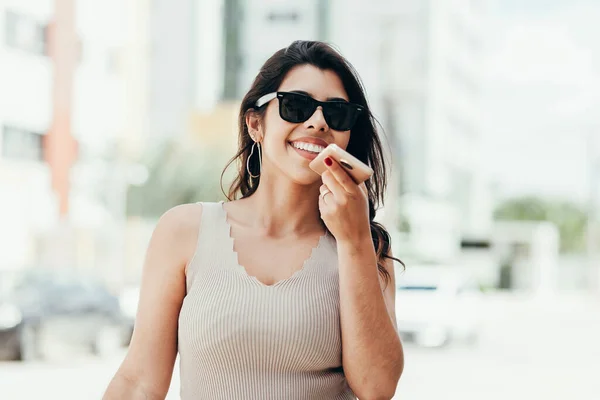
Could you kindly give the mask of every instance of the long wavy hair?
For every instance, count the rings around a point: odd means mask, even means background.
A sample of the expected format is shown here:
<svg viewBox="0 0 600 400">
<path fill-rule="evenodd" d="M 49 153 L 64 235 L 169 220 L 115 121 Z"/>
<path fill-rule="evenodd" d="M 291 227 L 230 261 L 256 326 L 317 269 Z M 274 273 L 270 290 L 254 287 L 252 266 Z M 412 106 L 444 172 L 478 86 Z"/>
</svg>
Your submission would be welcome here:
<svg viewBox="0 0 600 400">
<path fill-rule="evenodd" d="M 260 118 L 264 116 L 266 108 L 254 109 L 256 101 L 267 93 L 276 92 L 289 71 L 296 66 L 311 65 L 323 70 L 331 70 L 339 76 L 351 102 L 361 105 L 365 110 L 358 119 L 351 133 L 347 151 L 371 167 L 375 172 L 367 182 L 369 211 L 371 235 L 378 258 L 378 269 L 387 285 L 390 277 L 384 266 L 385 259 L 392 259 L 403 265 L 402 261 L 390 255 L 391 244 L 390 235 L 382 225 L 374 221 L 376 211 L 383 203 L 387 182 L 387 173 L 382 146 L 376 127 L 376 121 L 369 109 L 363 87 L 358 74 L 348 61 L 328 44 L 316 41 L 294 41 L 291 45 L 278 51 L 265 62 L 242 101 L 240 108 L 238 121 L 239 127 L 239 149 L 235 156 L 228 162 L 221 176 L 221 187 L 224 174 L 231 164 L 237 161 L 237 174 L 230 187 L 228 193 L 223 192 L 229 200 L 251 196 L 256 190 L 260 182 L 259 164 L 258 155 L 253 155 L 248 162 L 253 141 L 249 134 L 245 119 L 247 111 L 255 111 Z M 259 175 L 255 179 L 246 171 L 247 161 L 253 176 Z"/>
</svg>

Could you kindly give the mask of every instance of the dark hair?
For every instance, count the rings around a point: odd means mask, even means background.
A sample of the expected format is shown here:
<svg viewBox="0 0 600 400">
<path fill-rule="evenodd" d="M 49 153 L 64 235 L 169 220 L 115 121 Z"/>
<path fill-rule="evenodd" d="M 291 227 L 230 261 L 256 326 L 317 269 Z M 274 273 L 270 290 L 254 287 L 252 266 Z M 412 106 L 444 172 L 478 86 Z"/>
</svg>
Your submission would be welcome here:
<svg viewBox="0 0 600 400">
<path fill-rule="evenodd" d="M 228 163 L 221 177 L 232 163 L 238 160 L 238 173 L 226 195 L 229 200 L 235 199 L 239 193 L 243 199 L 254 193 L 260 181 L 258 157 L 252 157 L 249 162 L 249 168 L 257 178 L 252 178 L 245 168 L 253 142 L 249 134 L 245 119 L 247 111 L 252 110 L 260 116 L 264 115 L 266 107 L 254 110 L 256 101 L 265 94 L 277 91 L 288 72 L 294 67 L 301 65 L 312 65 L 322 70 L 331 70 L 339 76 L 349 97 L 349 101 L 363 106 L 365 110 L 358 119 L 352 130 L 347 151 L 370 166 L 374 170 L 374 174 L 367 182 L 371 236 L 377 253 L 379 272 L 383 275 L 385 282 L 389 283 L 389 275 L 383 264 L 384 259 L 392 259 L 404 265 L 400 260 L 390 255 L 390 235 L 382 225 L 374 221 L 377 208 L 382 205 L 387 182 L 387 174 L 381 141 L 378 136 L 374 118 L 369 109 L 360 78 L 349 62 L 328 44 L 316 41 L 294 41 L 291 45 L 278 51 L 265 62 L 242 101 L 239 114 L 239 151 Z"/>
</svg>

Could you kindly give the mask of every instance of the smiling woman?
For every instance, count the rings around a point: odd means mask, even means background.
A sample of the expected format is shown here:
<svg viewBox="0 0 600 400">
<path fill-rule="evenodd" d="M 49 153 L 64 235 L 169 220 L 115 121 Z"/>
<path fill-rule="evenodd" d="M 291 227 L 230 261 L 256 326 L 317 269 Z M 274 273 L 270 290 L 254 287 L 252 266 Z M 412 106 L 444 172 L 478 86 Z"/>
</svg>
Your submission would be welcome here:
<svg viewBox="0 0 600 400">
<path fill-rule="evenodd" d="M 264 65 L 241 104 L 239 119 L 239 151 L 228 165 L 238 161 L 238 174 L 229 191 L 229 202 L 188 204 L 171 209 L 160 219 L 148 251 L 135 330 L 128 355 L 107 391 L 106 399 L 138 398 L 165 398 L 177 352 L 181 360 L 181 398 L 242 399 L 251 398 L 308 399 L 392 399 L 403 368 L 403 352 L 395 321 L 395 278 L 389 236 L 384 227 L 372 221 L 385 193 L 386 177 L 381 145 L 362 87 L 351 65 L 328 45 L 318 42 L 298 41 L 275 53 Z M 333 158 L 324 158 L 325 171 L 320 175 L 308 166 L 322 150 L 333 143 L 373 169 L 372 178 L 358 185 Z"/>
</svg>

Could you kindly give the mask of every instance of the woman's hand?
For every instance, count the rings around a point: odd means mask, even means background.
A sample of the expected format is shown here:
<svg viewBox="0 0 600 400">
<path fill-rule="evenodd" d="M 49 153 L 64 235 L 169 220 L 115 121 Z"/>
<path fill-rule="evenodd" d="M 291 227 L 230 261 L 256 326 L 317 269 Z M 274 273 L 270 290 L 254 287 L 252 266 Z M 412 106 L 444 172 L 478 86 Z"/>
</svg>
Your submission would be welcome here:
<svg viewBox="0 0 600 400">
<path fill-rule="evenodd" d="M 367 188 L 364 183 L 357 185 L 344 169 L 334 159 L 328 158 L 324 160 L 328 169 L 322 175 L 323 184 L 320 189 L 319 206 L 321 217 L 329 230 L 335 237 L 338 242 L 343 241 L 357 243 L 366 238 L 371 238 L 370 231 Z"/>
</svg>

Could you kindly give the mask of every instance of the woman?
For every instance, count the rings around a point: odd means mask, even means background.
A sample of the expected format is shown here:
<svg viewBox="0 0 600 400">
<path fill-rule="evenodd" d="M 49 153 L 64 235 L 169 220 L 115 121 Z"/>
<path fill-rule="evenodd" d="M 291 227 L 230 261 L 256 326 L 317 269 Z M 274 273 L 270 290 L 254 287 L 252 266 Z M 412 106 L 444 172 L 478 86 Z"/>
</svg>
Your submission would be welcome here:
<svg viewBox="0 0 600 400">
<path fill-rule="evenodd" d="M 105 399 L 164 399 L 168 390 L 176 356 L 181 355 L 181 399 L 392 399 L 403 368 L 403 349 L 395 327 L 393 258 L 390 252 L 389 236 L 383 227 L 373 221 L 376 205 L 381 202 L 385 185 L 385 170 L 380 142 L 358 76 L 344 58 L 323 42 L 298 41 L 275 53 L 264 65 L 240 105 L 240 150 L 231 162 L 239 161 L 239 173 L 229 192 L 229 198 L 242 198 L 224 203 L 202 203 L 177 206 L 161 217 L 150 242 L 145 263 L 135 330 L 127 356 L 107 389 Z M 327 171 L 320 177 L 307 166 L 328 143 L 335 143 L 371 166 L 376 172 L 366 184 L 357 185 L 335 161 L 326 158 Z"/>
</svg>

